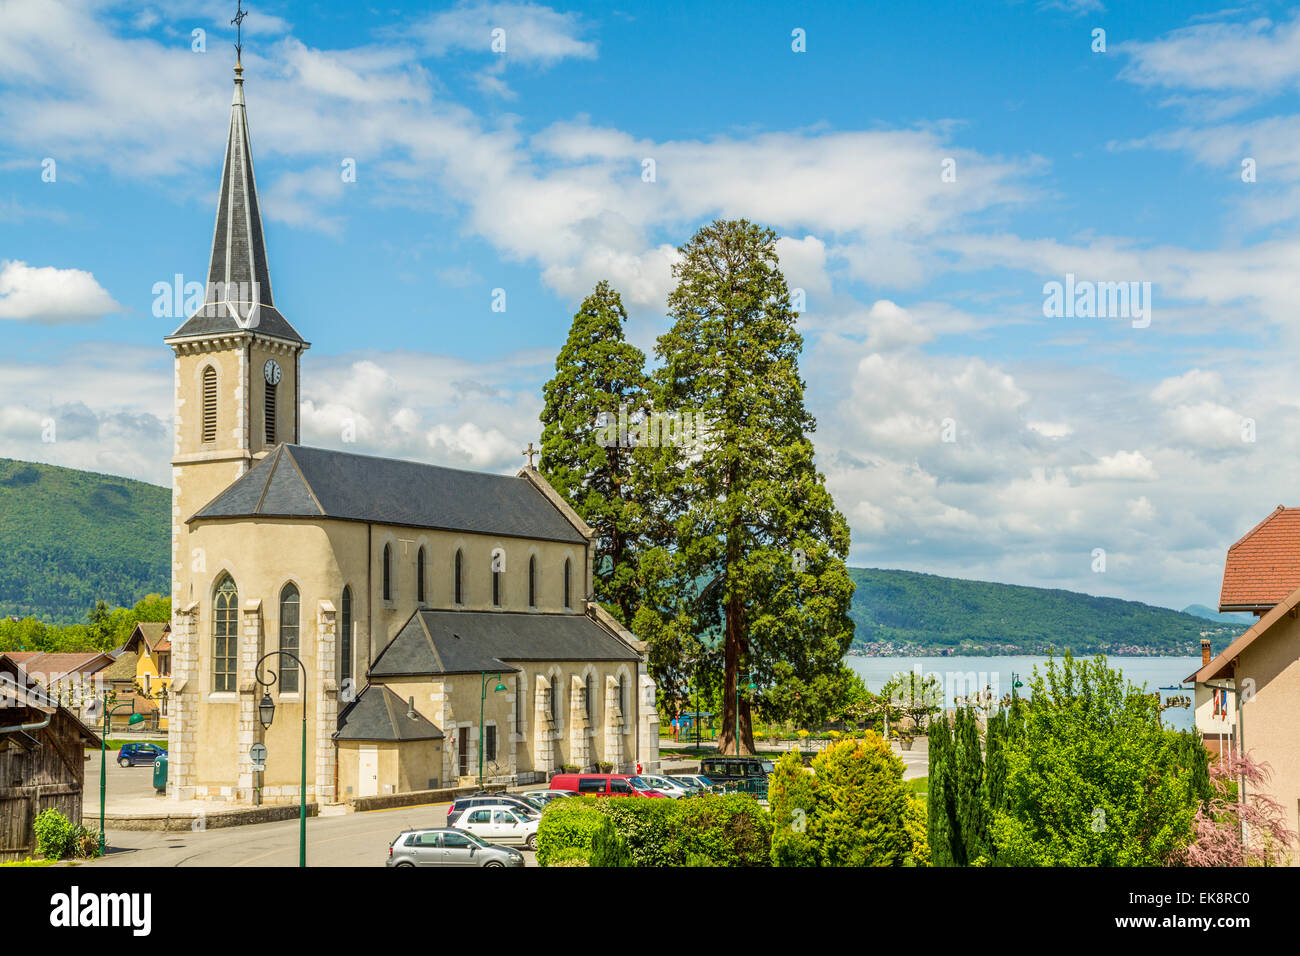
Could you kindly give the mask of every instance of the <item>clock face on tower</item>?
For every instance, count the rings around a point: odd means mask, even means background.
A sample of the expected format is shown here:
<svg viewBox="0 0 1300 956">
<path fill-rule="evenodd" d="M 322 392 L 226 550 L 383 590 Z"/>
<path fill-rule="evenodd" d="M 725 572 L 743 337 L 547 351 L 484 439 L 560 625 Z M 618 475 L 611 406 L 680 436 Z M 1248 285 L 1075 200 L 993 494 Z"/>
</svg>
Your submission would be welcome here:
<svg viewBox="0 0 1300 956">
<path fill-rule="evenodd" d="M 278 385 L 281 378 L 282 372 L 278 363 L 274 359 L 270 359 L 265 363 L 264 370 L 264 377 L 266 382 L 271 385 Z"/>
</svg>

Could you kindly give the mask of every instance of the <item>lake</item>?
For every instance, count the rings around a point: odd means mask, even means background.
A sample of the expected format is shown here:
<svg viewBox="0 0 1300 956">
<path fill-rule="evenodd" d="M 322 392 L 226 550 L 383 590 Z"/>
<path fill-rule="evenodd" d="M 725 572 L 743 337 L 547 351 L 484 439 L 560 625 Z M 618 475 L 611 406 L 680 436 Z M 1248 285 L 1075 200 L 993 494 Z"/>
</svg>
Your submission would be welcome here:
<svg viewBox="0 0 1300 956">
<path fill-rule="evenodd" d="M 1030 677 L 1036 664 L 1042 669 L 1048 658 L 1027 656 L 971 657 L 851 657 L 846 658 L 847 664 L 862 677 L 871 692 L 878 692 L 886 681 L 898 672 L 919 669 L 921 674 L 937 674 L 944 690 L 946 707 L 954 707 L 954 697 L 979 691 L 989 684 L 997 697 L 1010 692 L 1013 672 L 1026 685 L 1018 692 L 1027 695 Z M 1161 687 L 1175 686 L 1201 666 L 1200 657 L 1116 657 L 1108 657 L 1109 666 L 1122 672 L 1131 683 L 1140 686 L 1144 684 L 1149 692 Z M 1163 713 L 1164 724 L 1172 729 L 1190 730 L 1194 724 L 1192 708 L 1170 708 Z M 1185 696 L 1192 697 L 1189 689 Z"/>
</svg>

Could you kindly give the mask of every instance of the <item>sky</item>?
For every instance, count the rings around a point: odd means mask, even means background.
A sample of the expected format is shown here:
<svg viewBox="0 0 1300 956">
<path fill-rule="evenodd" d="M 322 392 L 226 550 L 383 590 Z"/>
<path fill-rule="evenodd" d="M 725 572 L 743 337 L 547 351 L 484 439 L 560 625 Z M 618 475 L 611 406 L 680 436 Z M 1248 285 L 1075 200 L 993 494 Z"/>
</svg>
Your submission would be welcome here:
<svg viewBox="0 0 1300 956">
<path fill-rule="evenodd" d="M 276 305 L 304 337 L 303 443 L 511 474 L 540 435 L 541 393 L 579 302 L 603 278 L 619 290 L 629 311 L 628 338 L 653 358 L 678 251 L 698 227 L 718 217 L 751 219 L 774 229 L 787 283 L 802 294 L 803 371 L 819 467 L 852 530 L 851 564 L 1075 590 L 1169 606 L 1216 605 L 1226 548 L 1279 504 L 1299 505 L 1300 381 L 1289 360 L 1300 342 L 1300 8 L 1276 4 L 998 0 L 969 3 L 360 4 L 267 2 L 244 8 L 243 57 L 247 111 Z M 158 287 L 204 279 L 232 91 L 233 3 L 0 0 L 0 454 L 169 484 L 172 355 L 161 339 L 180 324 Z M 1104 282 L 1095 309 L 1080 297 Z"/>
</svg>

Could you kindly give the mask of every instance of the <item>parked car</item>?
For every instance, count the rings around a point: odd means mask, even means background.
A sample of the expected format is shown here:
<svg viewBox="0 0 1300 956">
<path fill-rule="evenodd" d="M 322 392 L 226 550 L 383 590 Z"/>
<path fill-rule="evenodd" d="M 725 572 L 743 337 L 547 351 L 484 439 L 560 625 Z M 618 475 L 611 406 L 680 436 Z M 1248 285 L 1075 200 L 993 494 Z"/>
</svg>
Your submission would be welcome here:
<svg viewBox="0 0 1300 956">
<path fill-rule="evenodd" d="M 710 792 L 715 790 L 718 785 L 710 779 L 701 775 L 695 774 L 684 774 L 673 777 L 696 787 L 700 792 Z"/>
<path fill-rule="evenodd" d="M 132 767 L 143 763 L 152 767 L 156 759 L 167 754 L 167 750 L 155 744 L 146 742 L 128 743 L 122 745 L 117 760 L 118 764 L 123 767 Z"/>
<path fill-rule="evenodd" d="M 535 804 L 514 795 L 503 793 L 490 794 L 485 792 L 457 799 L 448 810 L 447 826 L 457 826 L 461 816 L 470 808 L 505 804 L 513 807 L 534 818 L 540 818 L 541 808 Z"/>
<path fill-rule="evenodd" d="M 399 834 L 390 845 L 386 863 L 387 867 L 442 866 L 521 867 L 526 864 L 522 853 L 517 850 L 484 842 L 472 834 L 453 828 L 407 830 Z"/>
<path fill-rule="evenodd" d="M 642 779 L 653 788 L 669 798 L 678 799 L 692 795 L 696 792 L 694 788 L 676 781 L 671 777 L 658 775 L 642 775 Z"/>
<path fill-rule="evenodd" d="M 775 771 L 775 764 L 771 759 L 757 756 L 713 756 L 702 758 L 700 772 L 716 783 L 722 785 L 725 790 L 748 793 L 763 801 L 767 798 L 768 776 Z"/>
<path fill-rule="evenodd" d="M 551 789 L 575 791 L 579 795 L 602 796 L 665 797 L 641 778 L 626 774 L 558 774 L 551 779 Z"/>
<path fill-rule="evenodd" d="M 578 796 L 577 791 L 549 789 L 543 790 L 526 791 L 521 794 L 522 797 L 539 802 L 544 806 L 553 800 L 567 797 Z"/>
<path fill-rule="evenodd" d="M 527 816 L 514 806 L 503 804 L 472 807 L 461 817 L 457 828 L 489 843 L 522 845 L 531 851 L 536 849 L 539 818 Z"/>
</svg>

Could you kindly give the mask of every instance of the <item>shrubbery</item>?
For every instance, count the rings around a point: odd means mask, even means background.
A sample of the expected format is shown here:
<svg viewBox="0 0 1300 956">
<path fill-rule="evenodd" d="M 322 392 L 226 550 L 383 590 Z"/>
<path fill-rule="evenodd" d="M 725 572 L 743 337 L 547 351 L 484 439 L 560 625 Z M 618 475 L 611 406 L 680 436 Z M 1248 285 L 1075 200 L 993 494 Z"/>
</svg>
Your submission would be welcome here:
<svg viewBox="0 0 1300 956">
<path fill-rule="evenodd" d="M 570 798 L 552 801 L 544 811 L 538 835 L 538 865 L 572 865 L 578 854 L 591 866 L 765 866 L 771 854 L 771 822 L 767 813 L 752 798 L 743 795 L 697 796 L 684 800 L 620 798 Z"/>
<path fill-rule="evenodd" d="M 75 824 L 57 810 L 50 808 L 39 813 L 34 822 L 34 831 L 37 839 L 36 854 L 48 860 L 56 860 L 71 856 L 92 857 L 98 854 L 98 836 L 79 824 Z"/>
</svg>

